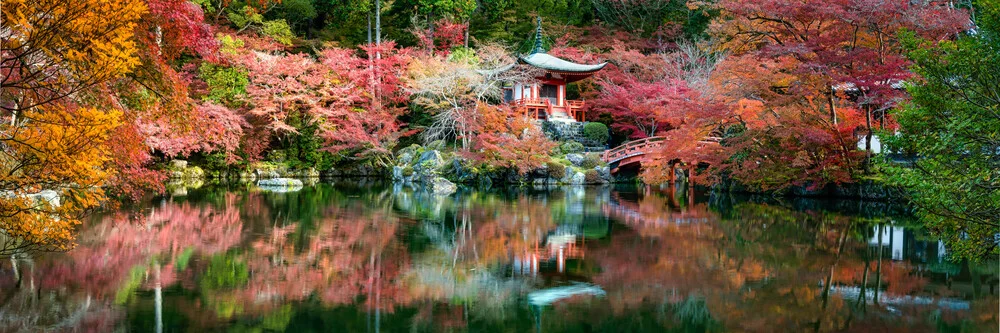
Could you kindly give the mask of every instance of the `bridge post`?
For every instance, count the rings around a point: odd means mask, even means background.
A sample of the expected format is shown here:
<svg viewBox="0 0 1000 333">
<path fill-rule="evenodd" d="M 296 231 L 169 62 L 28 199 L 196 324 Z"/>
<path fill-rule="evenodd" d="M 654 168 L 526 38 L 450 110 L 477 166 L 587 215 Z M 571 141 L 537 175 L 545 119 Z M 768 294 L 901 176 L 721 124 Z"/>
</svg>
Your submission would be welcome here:
<svg viewBox="0 0 1000 333">
<path fill-rule="evenodd" d="M 668 179 L 669 179 L 669 183 L 672 187 L 676 182 L 676 168 L 675 170 L 676 163 L 674 162 L 670 162 L 670 169 L 669 167 L 670 173 Z"/>
<path fill-rule="evenodd" d="M 694 203 L 694 182 L 693 180 L 689 180 L 689 184 L 687 190 L 688 199 L 687 201 L 689 210 Z"/>
<path fill-rule="evenodd" d="M 688 167 L 688 179 L 689 187 L 692 188 L 695 184 L 694 176 L 695 176 L 697 165 L 698 163 L 695 159 Z"/>
</svg>

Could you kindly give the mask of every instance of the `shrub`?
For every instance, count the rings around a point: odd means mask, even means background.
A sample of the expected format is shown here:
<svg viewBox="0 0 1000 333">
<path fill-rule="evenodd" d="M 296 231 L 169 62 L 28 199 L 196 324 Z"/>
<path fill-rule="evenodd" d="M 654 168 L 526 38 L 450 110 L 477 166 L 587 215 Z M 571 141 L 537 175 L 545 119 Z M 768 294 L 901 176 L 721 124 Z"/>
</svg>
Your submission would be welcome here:
<svg viewBox="0 0 1000 333">
<path fill-rule="evenodd" d="M 203 97 L 206 100 L 220 104 L 230 106 L 240 104 L 245 98 L 247 94 L 247 86 L 249 83 L 248 73 L 242 69 L 204 63 L 199 69 L 199 77 L 204 80 L 208 87 L 208 94 Z"/>
<path fill-rule="evenodd" d="M 584 125 L 583 130 L 583 135 L 587 138 L 601 144 L 605 144 L 609 140 L 610 136 L 608 128 L 605 124 L 597 122 L 589 122 Z"/>
<path fill-rule="evenodd" d="M 592 169 L 591 170 L 587 170 L 584 175 L 585 177 L 585 183 L 590 184 L 601 183 L 602 181 L 597 171 Z"/>
<path fill-rule="evenodd" d="M 549 177 L 555 179 L 561 179 L 565 177 L 566 171 L 566 167 L 562 164 L 554 162 L 547 162 L 548 173 Z"/>
<path fill-rule="evenodd" d="M 267 161 L 277 163 L 281 163 L 285 162 L 286 158 L 286 154 L 285 150 L 281 149 L 274 149 L 267 154 Z"/>
<path fill-rule="evenodd" d="M 584 146 L 581 143 L 573 141 L 567 141 L 560 146 L 561 151 L 565 154 L 576 153 L 582 152 L 584 150 Z"/>
<path fill-rule="evenodd" d="M 414 174 L 414 170 L 413 167 L 409 166 L 405 166 L 402 170 L 402 175 L 406 177 L 412 176 Z"/>
<path fill-rule="evenodd" d="M 581 163 L 581 168 L 592 169 L 603 164 L 599 154 L 594 153 L 590 153 L 585 155 L 584 159 Z"/>
</svg>

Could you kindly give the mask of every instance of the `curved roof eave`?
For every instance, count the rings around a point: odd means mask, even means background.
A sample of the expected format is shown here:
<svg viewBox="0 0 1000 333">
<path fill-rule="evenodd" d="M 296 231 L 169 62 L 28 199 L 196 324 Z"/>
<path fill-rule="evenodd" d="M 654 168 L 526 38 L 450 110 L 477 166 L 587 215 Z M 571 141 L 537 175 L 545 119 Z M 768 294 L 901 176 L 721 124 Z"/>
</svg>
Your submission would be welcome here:
<svg viewBox="0 0 1000 333">
<path fill-rule="evenodd" d="M 606 66 L 608 62 L 592 65 L 580 64 L 561 59 L 545 53 L 533 53 L 526 56 L 519 57 L 519 61 L 526 64 L 543 69 L 553 71 L 567 73 L 592 73 L 600 70 Z"/>
</svg>

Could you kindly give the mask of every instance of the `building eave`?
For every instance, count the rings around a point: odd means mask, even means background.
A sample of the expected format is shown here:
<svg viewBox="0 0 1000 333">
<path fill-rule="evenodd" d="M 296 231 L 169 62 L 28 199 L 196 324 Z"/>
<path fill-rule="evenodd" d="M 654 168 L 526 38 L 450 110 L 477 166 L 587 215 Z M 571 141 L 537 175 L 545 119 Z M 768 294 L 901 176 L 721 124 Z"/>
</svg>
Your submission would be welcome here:
<svg viewBox="0 0 1000 333">
<path fill-rule="evenodd" d="M 580 64 L 561 59 L 545 53 L 533 53 L 528 55 L 519 57 L 519 62 L 525 64 L 548 71 L 564 74 L 592 74 L 604 68 L 607 64 L 607 62 L 592 65 Z"/>
</svg>

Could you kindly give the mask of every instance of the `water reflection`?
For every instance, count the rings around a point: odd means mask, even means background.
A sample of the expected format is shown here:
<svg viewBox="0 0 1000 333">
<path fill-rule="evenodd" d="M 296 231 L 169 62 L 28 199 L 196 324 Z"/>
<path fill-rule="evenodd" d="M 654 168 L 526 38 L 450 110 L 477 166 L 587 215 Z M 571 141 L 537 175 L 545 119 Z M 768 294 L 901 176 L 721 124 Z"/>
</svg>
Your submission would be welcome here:
<svg viewBox="0 0 1000 333">
<path fill-rule="evenodd" d="M 0 331 L 74 330 L 95 331 L 329 331 L 547 331 L 866 331 L 909 330 L 938 331 L 991 329 L 997 327 L 996 265 L 980 266 L 947 261 L 947 249 L 912 225 L 896 206 L 874 203 L 797 201 L 779 202 L 769 198 L 744 198 L 664 188 L 626 186 L 614 187 L 517 188 L 486 191 L 464 190 L 448 198 L 377 183 L 350 183 L 310 185 L 297 192 L 277 193 L 239 186 L 204 186 L 176 196 L 157 198 L 143 206 L 96 218 L 81 234 L 79 247 L 67 254 L 19 255 L 0 267 Z"/>
</svg>

